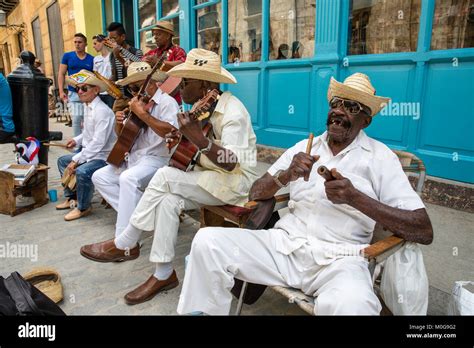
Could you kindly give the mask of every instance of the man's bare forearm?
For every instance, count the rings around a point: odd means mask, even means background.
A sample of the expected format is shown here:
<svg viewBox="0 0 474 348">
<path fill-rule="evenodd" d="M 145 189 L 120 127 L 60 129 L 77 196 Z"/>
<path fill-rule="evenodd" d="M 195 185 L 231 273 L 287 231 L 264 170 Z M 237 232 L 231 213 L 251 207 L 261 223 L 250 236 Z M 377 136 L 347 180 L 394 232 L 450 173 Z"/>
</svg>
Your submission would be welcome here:
<svg viewBox="0 0 474 348">
<path fill-rule="evenodd" d="M 264 200 L 272 198 L 277 192 L 280 188 L 276 183 L 272 176 L 268 172 L 265 175 L 256 181 L 254 183 L 251 188 L 249 195 L 249 200 Z M 279 179 L 282 184 L 286 185 L 289 179 L 287 171 L 283 171 L 279 176 Z"/>
<path fill-rule="evenodd" d="M 419 209 L 412 211 L 394 208 L 384 204 L 366 195 L 359 191 L 357 191 L 350 203 L 350 205 L 360 211 L 392 232 L 397 236 L 406 240 L 422 244 L 430 244 L 433 239 L 433 232 L 431 223 L 425 209 Z"/>
<path fill-rule="evenodd" d="M 210 150 L 206 155 L 209 160 L 219 167 L 229 172 L 233 171 L 236 167 L 238 163 L 238 159 L 236 155 L 232 151 L 213 143 Z M 201 145 L 195 144 L 200 148 L 206 147 L 205 145 Z"/>
</svg>

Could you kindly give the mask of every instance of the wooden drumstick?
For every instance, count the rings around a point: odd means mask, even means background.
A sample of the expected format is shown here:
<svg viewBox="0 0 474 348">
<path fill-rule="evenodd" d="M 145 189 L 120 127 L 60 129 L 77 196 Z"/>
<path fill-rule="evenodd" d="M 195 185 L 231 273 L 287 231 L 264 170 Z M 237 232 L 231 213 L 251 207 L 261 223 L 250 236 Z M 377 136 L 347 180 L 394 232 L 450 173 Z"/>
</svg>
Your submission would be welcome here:
<svg viewBox="0 0 474 348">
<path fill-rule="evenodd" d="M 42 145 L 51 147 L 52 146 L 60 147 L 68 149 L 66 148 L 68 148 L 66 144 L 52 143 L 43 143 Z"/>
<path fill-rule="evenodd" d="M 327 181 L 335 180 L 335 178 L 332 174 L 330 170 L 326 167 L 324 166 L 320 166 L 317 171 L 318 173 L 319 174 Z"/>
<path fill-rule="evenodd" d="M 306 154 L 310 155 L 311 153 L 312 146 L 314 137 L 314 135 L 315 134 L 311 133 L 310 132 L 309 137 L 306 150 Z"/>
</svg>

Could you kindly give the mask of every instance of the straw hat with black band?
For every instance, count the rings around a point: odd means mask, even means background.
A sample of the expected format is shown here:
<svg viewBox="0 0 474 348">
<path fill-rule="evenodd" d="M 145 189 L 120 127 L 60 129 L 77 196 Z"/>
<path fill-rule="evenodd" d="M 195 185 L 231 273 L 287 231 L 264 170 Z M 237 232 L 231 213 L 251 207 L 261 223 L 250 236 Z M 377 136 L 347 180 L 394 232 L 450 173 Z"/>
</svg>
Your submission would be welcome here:
<svg viewBox="0 0 474 348">
<path fill-rule="evenodd" d="M 338 97 L 344 99 L 356 101 L 368 107 L 371 111 L 370 116 L 374 116 L 382 110 L 387 105 L 390 100 L 390 98 L 378 96 L 375 95 L 376 91 L 367 75 L 360 73 L 354 73 L 345 79 L 343 83 L 339 82 L 332 77 L 331 78 L 327 95 L 328 101 L 331 101 L 333 97 Z"/>
<path fill-rule="evenodd" d="M 134 62 L 130 64 L 127 70 L 127 77 L 123 79 L 117 81 L 116 84 L 120 86 L 125 86 L 135 82 L 141 81 L 145 80 L 152 70 L 152 67 L 148 63 L 144 62 Z M 167 78 L 167 74 L 162 71 L 158 70 L 152 75 L 152 79 L 159 82 L 164 82 Z"/>
<path fill-rule="evenodd" d="M 221 61 L 219 56 L 214 52 L 199 48 L 195 48 L 190 51 L 187 56 L 185 62 L 175 67 L 166 73 L 170 76 L 191 79 L 195 79 L 219 83 L 236 84 L 237 80 L 231 73 L 221 66 Z"/>
<path fill-rule="evenodd" d="M 155 26 L 154 26 L 149 30 L 159 30 L 167 33 L 173 36 L 174 36 L 174 26 L 172 22 L 166 21 L 158 21 Z"/>
</svg>

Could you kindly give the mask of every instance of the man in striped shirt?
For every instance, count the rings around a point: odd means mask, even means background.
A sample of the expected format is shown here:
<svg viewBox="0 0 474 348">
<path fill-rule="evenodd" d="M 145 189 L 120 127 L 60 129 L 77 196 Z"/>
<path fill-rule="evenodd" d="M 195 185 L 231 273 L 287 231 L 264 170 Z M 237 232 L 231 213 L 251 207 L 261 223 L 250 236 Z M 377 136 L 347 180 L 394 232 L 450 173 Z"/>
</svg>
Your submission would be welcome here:
<svg viewBox="0 0 474 348">
<path fill-rule="evenodd" d="M 126 41 L 126 33 L 122 23 L 114 22 L 111 22 L 107 28 L 109 41 L 107 40 L 113 51 L 111 57 L 110 55 L 112 70 L 112 80 L 115 81 L 123 79 L 127 76 L 127 67 L 132 62 L 140 62 L 143 56 L 142 51 L 130 45 Z M 130 98 L 133 96 L 121 86 L 121 90 L 124 95 Z"/>
</svg>

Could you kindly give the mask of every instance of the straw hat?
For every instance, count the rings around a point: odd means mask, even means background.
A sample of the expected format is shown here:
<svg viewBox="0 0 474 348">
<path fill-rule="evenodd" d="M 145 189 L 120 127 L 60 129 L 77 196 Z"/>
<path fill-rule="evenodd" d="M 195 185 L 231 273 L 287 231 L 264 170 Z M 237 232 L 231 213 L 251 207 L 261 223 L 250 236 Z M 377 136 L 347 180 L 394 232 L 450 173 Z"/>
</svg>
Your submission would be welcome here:
<svg viewBox="0 0 474 348">
<path fill-rule="evenodd" d="M 186 61 L 182 64 L 178 65 L 166 73 L 170 76 L 184 78 L 204 80 L 219 83 L 225 83 L 234 84 L 238 82 L 232 74 L 222 67 L 220 58 L 216 53 L 203 49 L 196 48 L 191 50 L 187 56 Z"/>
<path fill-rule="evenodd" d="M 96 86 L 100 88 L 100 92 L 105 92 L 107 89 L 107 85 L 96 76 L 93 72 L 83 69 L 77 73 L 66 77 L 66 82 L 70 85 L 74 87 L 75 87 L 80 84 L 86 84 Z"/>
<path fill-rule="evenodd" d="M 160 30 L 170 34 L 173 36 L 174 36 L 174 26 L 172 22 L 168 21 L 158 21 L 155 26 L 154 26 L 149 30 Z"/>
<path fill-rule="evenodd" d="M 63 288 L 61 283 L 61 279 L 59 273 L 55 269 L 44 267 L 39 267 L 33 269 L 29 272 L 23 275 L 23 278 L 39 290 L 56 303 L 60 302 L 63 298 Z"/>
<path fill-rule="evenodd" d="M 120 86 L 125 86 L 135 82 L 145 80 L 150 73 L 152 68 L 148 63 L 144 62 L 134 62 L 129 65 L 127 72 L 127 77 L 123 79 L 117 81 L 116 84 Z M 159 82 L 163 82 L 168 78 L 165 72 L 158 70 L 153 74 L 152 79 Z"/>
<path fill-rule="evenodd" d="M 390 98 L 383 97 L 375 95 L 375 89 L 372 85 L 368 76 L 361 73 L 355 73 L 345 79 L 343 83 L 339 82 L 332 77 L 331 78 L 327 96 L 329 102 L 334 97 L 338 97 L 344 99 L 354 100 L 359 102 L 370 108 L 372 117 L 382 110 L 390 100 Z"/>
</svg>

